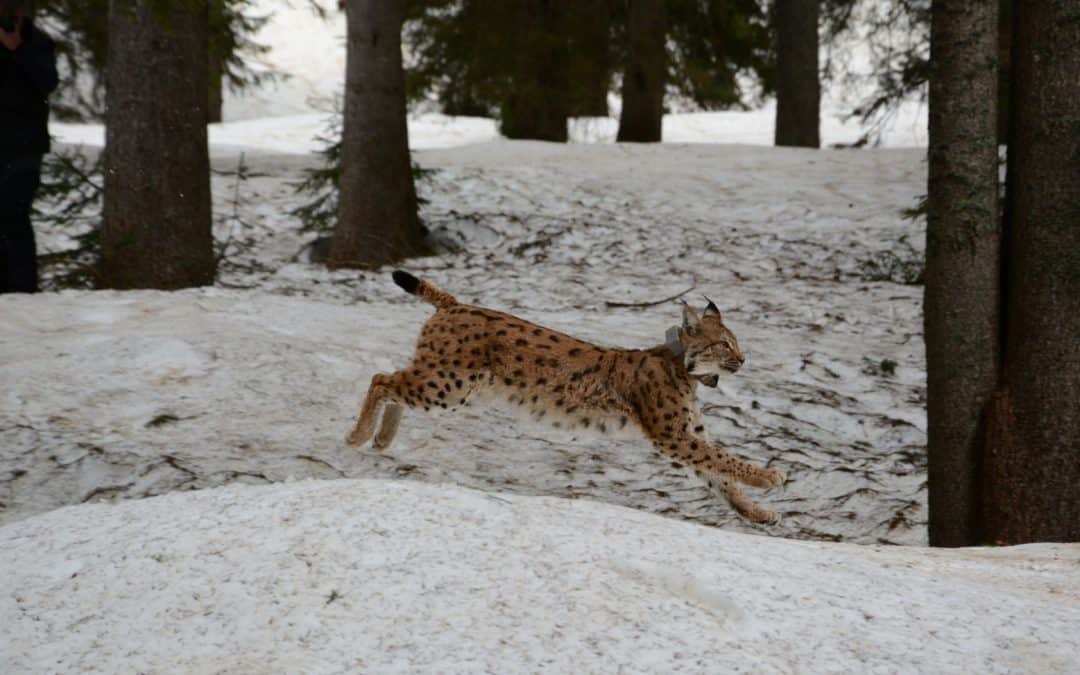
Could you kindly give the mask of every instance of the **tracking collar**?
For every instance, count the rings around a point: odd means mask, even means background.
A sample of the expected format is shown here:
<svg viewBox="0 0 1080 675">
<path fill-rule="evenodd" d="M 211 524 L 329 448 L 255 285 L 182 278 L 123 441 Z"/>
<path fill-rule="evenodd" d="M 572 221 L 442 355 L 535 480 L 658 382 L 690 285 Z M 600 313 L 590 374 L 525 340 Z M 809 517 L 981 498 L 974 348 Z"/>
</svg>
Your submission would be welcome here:
<svg viewBox="0 0 1080 675">
<path fill-rule="evenodd" d="M 680 339 L 680 327 L 676 325 L 671 327 L 666 331 L 665 338 L 666 339 L 665 346 L 676 357 L 682 358 L 685 350 Z"/>
</svg>

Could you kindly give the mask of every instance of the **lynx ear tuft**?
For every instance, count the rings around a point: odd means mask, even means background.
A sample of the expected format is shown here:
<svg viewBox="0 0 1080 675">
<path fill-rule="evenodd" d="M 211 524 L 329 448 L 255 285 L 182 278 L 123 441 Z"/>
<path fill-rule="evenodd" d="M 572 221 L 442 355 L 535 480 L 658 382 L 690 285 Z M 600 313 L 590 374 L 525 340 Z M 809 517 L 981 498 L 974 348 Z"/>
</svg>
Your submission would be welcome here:
<svg viewBox="0 0 1080 675">
<path fill-rule="evenodd" d="M 708 303 L 703 315 L 707 317 L 708 316 L 715 316 L 719 318 L 722 316 L 717 306 L 707 296 L 703 296 Z"/>
<path fill-rule="evenodd" d="M 697 333 L 700 328 L 700 324 L 701 318 L 695 310 L 688 304 L 683 301 L 683 327 L 687 334 L 693 335 Z"/>
</svg>

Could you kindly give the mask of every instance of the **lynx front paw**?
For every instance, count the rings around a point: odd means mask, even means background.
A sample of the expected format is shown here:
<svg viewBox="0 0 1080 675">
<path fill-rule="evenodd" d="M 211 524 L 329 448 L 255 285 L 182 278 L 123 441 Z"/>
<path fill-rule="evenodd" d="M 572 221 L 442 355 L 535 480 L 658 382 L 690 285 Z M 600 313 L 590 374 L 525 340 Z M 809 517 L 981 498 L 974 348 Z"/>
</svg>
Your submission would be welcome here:
<svg viewBox="0 0 1080 675">
<path fill-rule="evenodd" d="M 773 526 L 779 524 L 781 517 L 779 513 L 771 510 L 765 509 L 747 500 L 742 503 L 732 503 L 735 507 L 736 513 L 746 520 L 755 524 Z"/>
<path fill-rule="evenodd" d="M 351 446 L 357 447 L 362 446 L 369 440 L 371 434 L 364 434 L 360 429 L 355 429 L 346 436 L 346 443 Z"/>
</svg>

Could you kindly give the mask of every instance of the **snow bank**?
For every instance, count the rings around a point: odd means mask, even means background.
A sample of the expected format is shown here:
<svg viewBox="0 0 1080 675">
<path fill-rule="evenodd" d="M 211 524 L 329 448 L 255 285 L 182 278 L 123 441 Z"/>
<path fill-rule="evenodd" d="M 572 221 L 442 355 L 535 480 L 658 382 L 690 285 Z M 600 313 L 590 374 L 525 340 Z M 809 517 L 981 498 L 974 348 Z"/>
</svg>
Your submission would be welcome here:
<svg viewBox="0 0 1080 675">
<path fill-rule="evenodd" d="M 307 112 L 298 114 L 213 124 L 208 126 L 208 139 L 213 155 L 237 154 L 243 152 L 250 154 L 290 154 L 303 155 L 317 152 L 323 149 L 324 143 L 318 138 L 326 135 L 327 113 Z M 485 142 L 499 138 L 495 121 L 487 118 L 465 117 L 454 117 L 438 114 L 424 114 L 410 117 L 408 125 L 410 145 L 413 150 L 437 149 Z M 105 144 L 104 126 L 100 124 L 82 124 L 50 122 L 50 130 L 59 143 L 100 148 Z"/>
<path fill-rule="evenodd" d="M 298 478 L 403 478 L 529 495 L 582 496 L 730 528 L 754 531 L 698 481 L 642 440 L 581 437 L 524 424 L 498 409 L 476 408 L 442 416 L 409 410 L 395 444 L 384 453 L 344 445 L 372 375 L 401 367 L 408 360 L 417 331 L 431 311 L 378 274 L 364 282 L 387 296 L 343 303 L 222 289 L 175 292 L 74 292 L 0 298 L 0 371 L 9 385 L 0 390 L 0 524 L 85 501 L 140 498 L 180 489 L 214 487 L 236 481 L 262 483 Z M 808 348 L 789 333 L 770 337 L 732 312 L 729 321 L 756 356 L 748 377 L 725 380 L 720 390 L 700 390 L 705 422 L 717 443 L 755 462 L 774 464 L 789 472 L 790 482 L 782 490 L 751 491 L 764 506 L 783 512 L 784 522 L 769 532 L 794 537 L 918 543 L 925 539 L 924 471 L 907 456 L 921 449 L 922 431 L 898 417 L 909 413 L 919 423 L 917 406 L 897 401 L 918 384 L 917 353 L 902 352 L 907 373 L 890 382 L 858 373 L 860 354 L 847 335 L 836 335 L 816 348 L 832 355 L 824 362 L 851 375 L 847 380 L 805 371 L 800 357 Z M 647 346 L 659 343 L 666 326 L 678 318 L 673 304 L 642 314 L 562 308 L 518 311 L 527 318 L 607 344 Z M 835 390 L 835 405 L 811 405 L 800 398 Z M 543 299 L 558 292 L 537 279 L 534 288 Z M 487 304 L 505 309 L 510 303 L 493 296 Z M 447 286 L 467 298 L 469 284 Z"/>
<path fill-rule="evenodd" d="M 789 473 L 787 486 L 753 495 L 785 516 L 775 535 L 867 543 L 925 544 L 925 377 L 920 286 L 898 284 L 862 268 L 892 250 L 915 261 L 922 257 L 923 226 L 899 217 L 926 187 L 923 150 L 818 151 L 722 145 L 595 145 L 500 141 L 418 153 L 420 164 L 438 171 L 420 186 L 428 226 L 464 243 L 461 252 L 403 263 L 468 302 L 493 307 L 604 344 L 631 347 L 657 345 L 681 311 L 675 301 L 648 307 L 620 307 L 613 304 L 655 302 L 689 290 L 689 301 L 716 300 L 749 359 L 739 375 L 700 393 L 706 427 L 716 443 L 755 462 L 772 463 Z M 0 298 L 0 381 L 15 383 L 0 389 L 0 524 L 85 500 L 134 498 L 237 481 L 274 482 L 289 478 L 406 478 L 529 495 L 583 497 L 744 531 L 751 528 L 644 441 L 568 437 L 520 425 L 501 413 L 478 409 L 440 418 L 409 412 L 390 452 L 355 451 L 342 443 L 373 374 L 403 367 L 429 307 L 402 293 L 385 272 L 330 271 L 294 257 L 309 238 L 287 214 L 302 201 L 289 186 L 315 158 L 264 154 L 248 158 L 255 177 L 239 186 L 230 176 L 214 175 L 215 212 L 231 213 L 230 201 L 239 190 L 246 229 L 218 223 L 217 240 L 254 238 L 249 249 L 233 250 L 219 271 L 219 288 L 179 293 L 66 293 Z M 38 241 L 42 251 L 56 250 L 70 233 L 41 229 Z M 216 169 L 234 169 L 236 160 L 218 157 Z"/>
<path fill-rule="evenodd" d="M 797 542 L 734 534 L 588 501 L 496 496 L 460 488 L 401 482 L 343 480 L 218 489 L 108 505 L 70 507 L 0 528 L 0 671 L 7 672 L 538 672 L 1066 672 L 1080 659 L 1080 545 L 1043 545 L 991 550 L 944 551 Z"/>
</svg>

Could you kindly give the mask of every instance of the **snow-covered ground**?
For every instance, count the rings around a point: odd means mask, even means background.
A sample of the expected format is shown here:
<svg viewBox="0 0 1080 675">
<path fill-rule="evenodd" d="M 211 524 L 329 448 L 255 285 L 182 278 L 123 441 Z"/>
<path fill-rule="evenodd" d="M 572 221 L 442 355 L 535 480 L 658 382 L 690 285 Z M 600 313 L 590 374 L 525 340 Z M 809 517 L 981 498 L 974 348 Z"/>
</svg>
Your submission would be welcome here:
<svg viewBox="0 0 1080 675">
<path fill-rule="evenodd" d="M 760 494 L 762 502 L 786 515 L 774 533 L 798 537 L 915 544 L 925 543 L 924 377 L 918 287 L 867 279 L 866 261 L 921 239 L 920 228 L 898 214 L 914 202 L 924 176 L 920 150 L 812 151 L 719 145 L 599 146 L 498 142 L 417 153 L 418 162 L 439 172 L 422 186 L 427 223 L 462 251 L 404 264 L 467 301 L 502 309 L 601 343 L 630 346 L 656 345 L 680 313 L 676 301 L 640 308 L 611 305 L 662 300 L 692 288 L 685 298 L 699 303 L 703 293 L 717 301 L 749 358 L 740 374 L 701 394 L 710 435 L 735 453 L 788 470 L 792 481 L 782 490 Z M 261 154 L 250 158 L 252 171 L 267 174 L 241 185 L 242 210 L 255 244 L 230 258 L 216 289 L 175 293 L 70 293 L 0 299 L 0 368 L 14 385 L 1 392 L 0 521 L 11 521 L 58 506 L 96 499 L 139 497 L 177 489 L 301 477 L 399 477 L 521 493 L 596 499 L 736 529 L 752 529 L 645 442 L 566 437 L 516 424 L 500 412 L 482 410 L 439 418 L 409 413 L 397 444 L 386 453 L 347 448 L 342 441 L 373 374 L 406 364 L 414 338 L 430 308 L 399 291 L 385 272 L 333 272 L 294 258 L 307 239 L 285 214 L 298 202 L 288 184 L 313 157 Z M 215 176 L 218 211 L 227 211 L 234 178 Z M 219 168 L 230 168 L 236 158 L 218 149 Z M 58 239 L 41 233 L 45 249 Z"/>
<path fill-rule="evenodd" d="M 68 508 L 0 528 L 0 668 L 5 673 L 71 672 L 298 673 L 673 673 L 1063 673 L 1076 672 L 1080 644 L 1080 546 L 1054 545 L 952 551 L 788 541 L 741 535 L 586 501 L 511 496 L 407 482 L 337 480 L 258 487 L 237 486 L 122 503 Z"/>
<path fill-rule="evenodd" d="M 315 139 L 325 132 L 328 114 L 320 112 L 305 113 L 214 124 L 209 127 L 210 142 L 216 149 L 243 148 L 248 152 L 299 154 L 317 152 L 323 145 Z M 766 146 L 773 145 L 774 104 L 770 103 L 756 110 L 683 113 L 665 115 L 663 122 L 664 143 L 733 143 Z M 450 117 L 436 113 L 412 114 L 409 123 L 410 146 L 415 150 L 453 147 L 501 139 L 495 120 L 485 118 Z M 914 102 L 902 106 L 882 137 L 883 147 L 919 147 L 925 145 L 926 117 L 922 105 Z M 613 143 L 617 132 L 618 122 L 615 117 L 603 118 L 578 118 L 571 120 L 568 127 L 572 143 Z M 104 143 L 104 126 L 53 122 L 50 130 L 61 143 L 102 147 Z M 837 110 L 822 117 L 822 145 L 850 144 L 856 142 L 863 132 L 855 120 L 844 121 Z"/>
<path fill-rule="evenodd" d="M 333 273 L 306 259 L 307 235 L 289 212 L 305 200 L 292 189 L 314 158 L 325 117 L 315 107 L 339 87 L 344 54 L 333 39 L 341 19 L 310 25 L 301 0 L 270 24 L 271 65 L 296 75 L 270 89 L 226 101 L 228 123 L 210 129 L 217 239 L 231 242 L 216 287 L 173 293 L 62 292 L 0 301 L 0 672 L 482 672 L 1072 672 L 1080 665 L 1080 546 L 1066 545 L 948 551 L 889 546 L 926 544 L 925 379 L 919 286 L 909 284 L 922 253 L 923 225 L 900 217 L 925 190 L 924 148 L 925 136 L 925 112 L 913 104 L 902 110 L 876 150 L 771 149 L 772 110 L 668 115 L 663 145 L 616 145 L 613 119 L 574 120 L 568 145 L 505 141 L 490 120 L 415 114 L 409 121 L 415 159 L 436 173 L 420 184 L 424 220 L 449 252 L 401 264 L 459 296 L 607 345 L 654 346 L 679 315 L 677 297 L 716 300 L 749 359 L 740 374 L 700 393 L 709 434 L 723 448 L 789 473 L 784 489 L 748 493 L 785 517 L 776 528 L 751 527 L 645 442 L 576 437 L 522 424 L 500 410 L 473 409 L 442 417 L 408 412 L 395 446 L 384 452 L 343 443 L 372 375 L 402 367 L 429 308 L 391 284 L 387 270 Z M 101 126 L 53 125 L 61 143 L 101 147 Z M 861 130 L 837 120 L 835 104 L 823 117 L 824 143 L 850 142 Z M 38 247 L 47 252 L 68 246 L 70 233 L 41 229 Z M 243 154 L 253 175 L 244 182 L 229 174 Z"/>
</svg>

